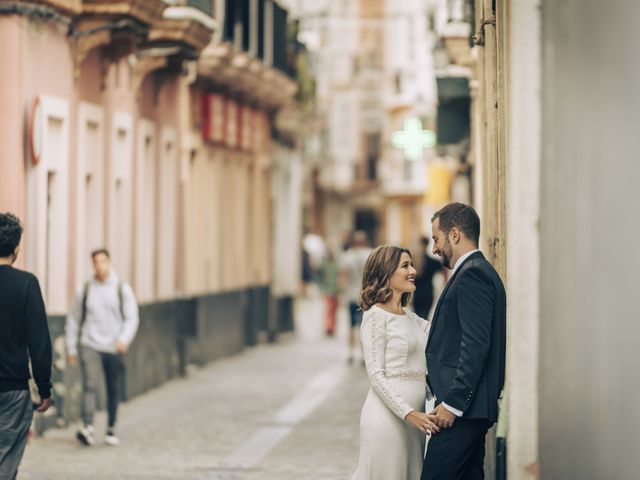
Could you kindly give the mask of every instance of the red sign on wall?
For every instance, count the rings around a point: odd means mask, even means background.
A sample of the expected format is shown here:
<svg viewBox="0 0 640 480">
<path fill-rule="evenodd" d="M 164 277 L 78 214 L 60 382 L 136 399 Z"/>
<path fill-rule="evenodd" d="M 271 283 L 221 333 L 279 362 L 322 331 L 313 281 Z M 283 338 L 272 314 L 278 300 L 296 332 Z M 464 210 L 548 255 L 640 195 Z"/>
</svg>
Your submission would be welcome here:
<svg viewBox="0 0 640 480">
<path fill-rule="evenodd" d="M 239 103 L 219 93 L 206 93 L 202 99 L 202 133 L 204 141 L 250 152 L 257 152 L 267 148 L 270 137 L 270 127 L 267 113 Z"/>
<path fill-rule="evenodd" d="M 225 139 L 225 100 L 223 95 L 213 93 L 204 95 L 203 100 L 203 137 L 205 141 L 222 144 Z"/>
</svg>

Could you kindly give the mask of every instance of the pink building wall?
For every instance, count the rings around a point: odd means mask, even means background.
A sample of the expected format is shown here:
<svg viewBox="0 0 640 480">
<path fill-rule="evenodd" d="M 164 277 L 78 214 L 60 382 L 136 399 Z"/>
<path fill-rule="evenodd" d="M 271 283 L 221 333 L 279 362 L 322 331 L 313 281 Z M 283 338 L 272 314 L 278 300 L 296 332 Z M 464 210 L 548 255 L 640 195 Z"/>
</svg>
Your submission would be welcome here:
<svg viewBox="0 0 640 480">
<path fill-rule="evenodd" d="M 3 114 L 0 118 L 0 141 L 3 145 L 0 161 L 3 173 L 0 177 L 0 205 L 3 210 L 11 210 L 19 215 L 25 226 L 25 234 L 19 266 L 33 270 L 38 274 L 45 289 L 50 286 L 45 296 L 53 310 L 65 310 L 67 293 L 69 288 L 67 247 L 55 255 L 50 255 L 45 244 L 47 237 L 64 239 L 67 220 L 63 215 L 68 209 L 67 182 L 69 177 L 68 155 L 62 153 L 69 147 L 68 137 L 64 133 L 72 130 L 72 111 L 70 107 L 73 89 L 71 52 L 67 40 L 65 27 L 54 23 L 28 20 L 18 16 L 1 16 L 0 21 L 0 58 L 4 59 L 0 67 L 0 96 Z M 60 134 L 55 137 L 57 144 L 55 152 L 44 152 L 39 166 L 32 167 L 25 149 L 28 111 L 36 95 L 42 98 L 44 135 L 43 140 L 46 148 L 48 125 L 58 127 L 56 122 L 60 122 Z M 53 222 L 48 234 L 43 226 L 42 205 L 47 206 L 46 191 L 42 192 L 40 186 L 47 183 L 48 169 L 54 172 L 57 192 L 53 208 L 63 214 Z M 52 280 L 54 274 L 60 279 L 56 286 Z M 45 266 L 50 275 L 45 275 Z M 60 112 L 61 118 L 54 118 Z"/>
<path fill-rule="evenodd" d="M 41 278 L 50 313 L 64 313 L 74 292 L 90 272 L 89 251 L 101 245 L 117 253 L 114 264 L 119 275 L 139 289 L 145 301 L 171 296 L 176 289 L 179 183 L 179 153 L 178 76 L 173 74 L 157 76 L 154 72 L 147 73 L 139 91 L 135 93 L 135 63 L 125 57 L 110 63 L 105 73 L 102 47 L 93 50 L 85 57 L 76 79 L 74 59 L 66 30 L 62 25 L 14 16 L 1 16 L 0 22 L 0 104 L 4 110 L 0 120 L 0 211 L 11 211 L 20 216 L 26 228 L 19 265 L 33 271 Z M 45 139 L 43 161 L 36 167 L 30 167 L 25 146 L 25 127 L 27 112 L 36 95 L 55 108 L 63 129 L 53 137 Z M 149 125 L 154 134 L 153 150 L 149 153 L 150 179 L 140 169 L 140 146 L 143 125 Z M 126 191 L 121 199 L 115 198 L 114 188 L 124 182 Z M 117 146 L 117 138 L 124 130 L 129 139 L 122 145 Z M 53 192 L 53 206 L 47 203 L 48 188 Z M 145 213 L 141 201 L 149 196 Z"/>
<path fill-rule="evenodd" d="M 24 219 L 26 215 L 25 168 L 23 125 L 25 113 L 25 105 L 23 104 L 21 86 L 22 82 L 21 59 L 21 50 L 15 46 L 20 43 L 20 17 L 8 16 L 0 18 L 0 85 L 0 106 L 2 113 L 0 120 L 0 211 L 5 212 L 9 211 Z M 23 242 L 23 252 L 18 261 L 18 266 L 25 266 L 24 250 L 27 238 Z"/>
<path fill-rule="evenodd" d="M 111 52 L 108 44 L 92 49 L 77 68 L 66 27 L 53 22 L 18 16 L 0 16 L 0 129 L 0 211 L 10 210 L 20 215 L 26 228 L 20 265 L 35 272 L 42 282 L 50 314 L 64 314 L 75 291 L 91 272 L 89 252 L 104 245 L 111 250 L 113 266 L 122 280 L 132 283 L 142 303 L 173 298 L 177 292 L 205 293 L 244 288 L 253 280 L 268 281 L 268 268 L 261 264 L 256 275 L 247 274 L 252 258 L 269 259 L 268 243 L 248 239 L 253 218 L 262 220 L 256 232 L 269 231 L 268 181 L 258 160 L 222 147 L 209 148 L 194 128 L 191 102 L 199 102 L 199 89 L 190 88 L 178 71 L 145 71 L 147 64 L 126 55 L 115 61 L 103 57 Z M 43 159 L 37 167 L 31 167 L 25 145 L 27 107 L 39 96 L 46 107 L 43 116 L 48 127 Z M 248 263 L 238 270 L 232 260 L 240 255 Z M 255 201 L 250 201 L 245 192 L 255 187 Z M 251 242 L 265 246 L 258 250 Z M 262 239 L 267 235 L 250 235 Z"/>
</svg>

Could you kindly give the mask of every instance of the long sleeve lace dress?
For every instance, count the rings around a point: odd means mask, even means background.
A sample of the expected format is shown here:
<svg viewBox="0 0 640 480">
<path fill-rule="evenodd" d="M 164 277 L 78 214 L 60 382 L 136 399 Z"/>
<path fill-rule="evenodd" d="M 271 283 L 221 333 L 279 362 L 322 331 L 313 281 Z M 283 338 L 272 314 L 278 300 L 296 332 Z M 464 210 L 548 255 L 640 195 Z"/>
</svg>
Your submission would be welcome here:
<svg viewBox="0 0 640 480">
<path fill-rule="evenodd" d="M 351 480 L 418 480 L 421 474 L 425 441 L 424 434 L 403 419 L 413 409 L 424 413 L 427 394 L 425 350 L 429 323 L 407 309 L 403 315 L 395 315 L 375 305 L 364 313 L 361 334 L 367 371 L 371 385 L 362 409 L 360 424 L 360 450 L 358 468 Z"/>
</svg>

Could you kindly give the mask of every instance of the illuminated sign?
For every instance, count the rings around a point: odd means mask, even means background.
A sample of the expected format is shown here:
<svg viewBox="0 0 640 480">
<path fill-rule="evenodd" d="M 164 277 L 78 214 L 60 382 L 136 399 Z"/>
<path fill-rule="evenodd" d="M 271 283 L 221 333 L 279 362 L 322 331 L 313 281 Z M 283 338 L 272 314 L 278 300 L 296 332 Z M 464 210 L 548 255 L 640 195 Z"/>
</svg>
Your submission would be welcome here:
<svg viewBox="0 0 640 480">
<path fill-rule="evenodd" d="M 436 144 L 436 136 L 434 132 L 430 130 L 423 130 L 422 123 L 419 118 L 410 118 L 405 120 L 404 129 L 393 133 L 391 137 L 391 142 L 394 147 L 399 149 L 403 149 L 406 158 L 412 161 L 420 160 L 423 155 L 423 150 L 431 148 Z"/>
</svg>

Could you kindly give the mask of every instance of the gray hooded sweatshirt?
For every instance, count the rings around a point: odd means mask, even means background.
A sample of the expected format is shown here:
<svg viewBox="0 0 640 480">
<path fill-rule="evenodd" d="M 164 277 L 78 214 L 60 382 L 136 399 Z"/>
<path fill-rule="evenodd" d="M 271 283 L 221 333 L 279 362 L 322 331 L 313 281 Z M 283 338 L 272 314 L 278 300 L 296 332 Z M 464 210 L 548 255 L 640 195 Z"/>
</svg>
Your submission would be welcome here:
<svg viewBox="0 0 640 480">
<path fill-rule="evenodd" d="M 119 280 L 115 273 L 111 272 L 108 278 L 103 283 L 92 277 L 89 281 L 86 305 L 86 316 L 82 329 L 80 344 L 105 353 L 116 353 L 116 342 L 120 340 L 129 345 L 135 337 L 139 324 L 138 305 L 131 287 L 127 283 L 122 283 L 122 309 L 125 317 L 121 317 L 118 290 Z M 77 290 L 72 307 L 67 317 L 65 330 L 67 350 L 69 355 L 77 355 L 78 349 L 78 330 L 81 319 L 84 284 Z"/>
</svg>

